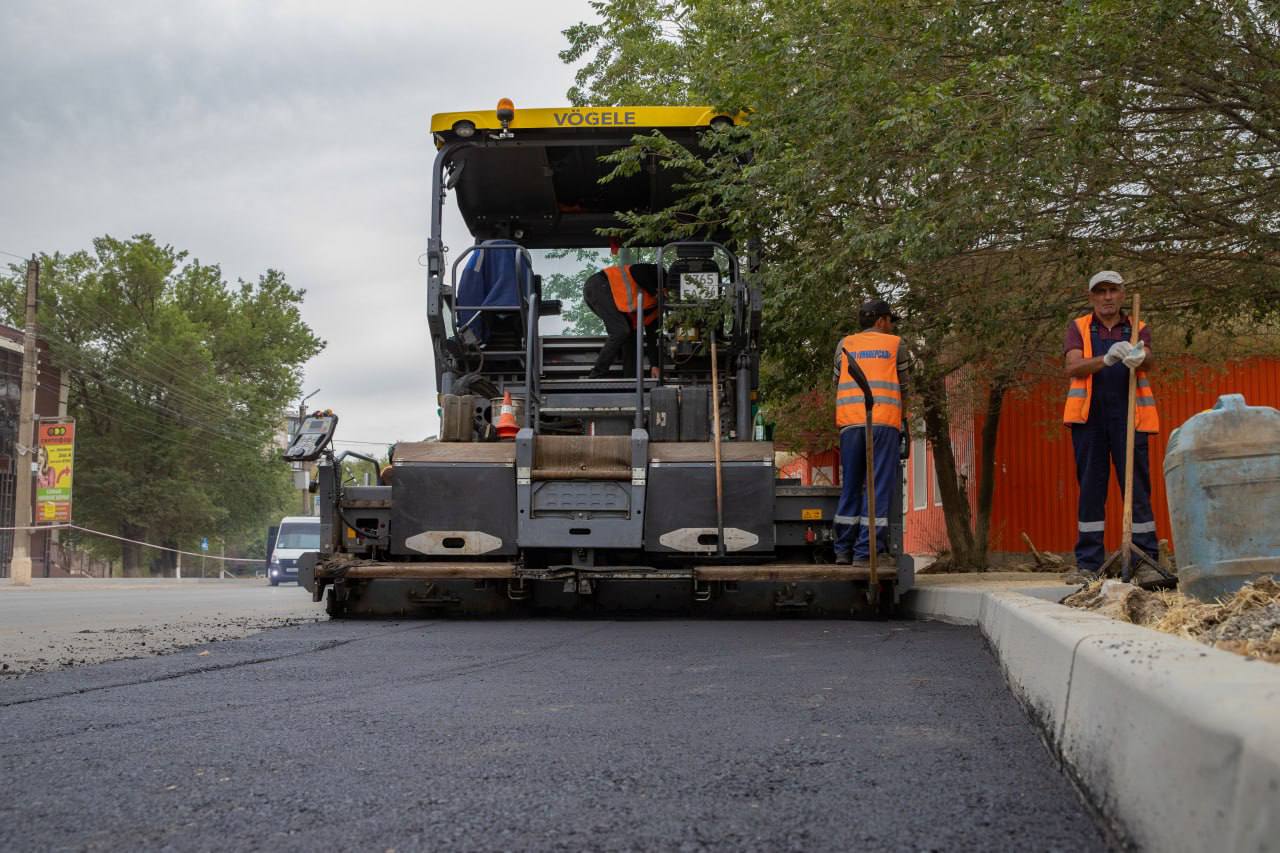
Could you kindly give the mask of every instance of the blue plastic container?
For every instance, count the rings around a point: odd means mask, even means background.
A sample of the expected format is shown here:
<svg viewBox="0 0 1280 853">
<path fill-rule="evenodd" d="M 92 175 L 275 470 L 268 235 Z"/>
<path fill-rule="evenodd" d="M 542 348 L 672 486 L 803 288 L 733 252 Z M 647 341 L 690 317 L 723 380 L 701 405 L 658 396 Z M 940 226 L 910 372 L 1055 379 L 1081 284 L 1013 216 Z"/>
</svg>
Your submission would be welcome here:
<svg viewBox="0 0 1280 853">
<path fill-rule="evenodd" d="M 1270 407 L 1248 405 L 1241 394 L 1222 395 L 1212 409 L 1191 417 L 1172 433 L 1165 453 L 1164 472 L 1178 566 L 1179 588 L 1204 601 L 1235 592 L 1247 581 L 1266 574 L 1280 575 L 1280 411 Z"/>
</svg>

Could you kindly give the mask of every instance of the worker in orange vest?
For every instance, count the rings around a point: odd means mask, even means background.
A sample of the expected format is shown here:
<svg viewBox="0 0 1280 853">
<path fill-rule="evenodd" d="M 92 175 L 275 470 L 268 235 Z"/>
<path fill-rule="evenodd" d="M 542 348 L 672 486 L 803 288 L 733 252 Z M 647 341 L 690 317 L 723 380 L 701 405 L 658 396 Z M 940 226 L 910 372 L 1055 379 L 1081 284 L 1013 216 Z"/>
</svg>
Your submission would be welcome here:
<svg viewBox="0 0 1280 853">
<path fill-rule="evenodd" d="M 604 378 L 621 350 L 625 377 L 636 376 L 636 304 L 639 299 L 645 330 L 645 345 L 652 371 L 656 374 L 658 338 L 654 331 L 659 309 L 657 296 L 659 280 L 657 265 L 648 263 L 610 266 L 589 277 L 584 284 L 583 296 L 587 306 L 603 321 L 608 337 L 587 377 Z"/>
<path fill-rule="evenodd" d="M 1105 559 L 1104 537 L 1106 500 L 1112 465 L 1123 490 L 1126 445 L 1129 371 L 1137 370 L 1133 473 L 1132 542 L 1155 560 L 1159 558 L 1156 528 L 1150 501 L 1148 435 L 1159 430 L 1158 416 L 1147 372 L 1151 365 L 1151 334 L 1145 323 L 1139 322 L 1139 344 L 1131 345 L 1132 324 L 1121 308 L 1125 295 L 1124 280 L 1116 270 L 1102 270 L 1089 279 L 1087 291 L 1093 311 L 1075 319 L 1067 327 L 1064 345 L 1066 375 L 1071 379 L 1062 418 L 1071 431 L 1080 493 L 1077 517 L 1076 562 L 1080 572 L 1097 572 Z"/>
<path fill-rule="evenodd" d="M 842 472 L 841 494 L 834 519 L 835 561 L 839 564 L 866 564 L 870 555 L 870 527 L 876 530 L 877 553 L 889 552 L 888 520 L 891 495 L 898 472 L 899 445 L 906 394 L 907 367 L 906 354 L 899 337 L 892 333 L 899 318 L 885 301 L 876 299 L 863 303 L 859 312 L 860 332 L 842 337 L 835 354 L 836 424 L 839 429 Z M 876 492 L 876 519 L 869 519 L 866 489 L 865 398 L 847 366 L 850 356 L 859 364 L 871 388 L 873 397 L 872 422 L 874 485 Z"/>
</svg>

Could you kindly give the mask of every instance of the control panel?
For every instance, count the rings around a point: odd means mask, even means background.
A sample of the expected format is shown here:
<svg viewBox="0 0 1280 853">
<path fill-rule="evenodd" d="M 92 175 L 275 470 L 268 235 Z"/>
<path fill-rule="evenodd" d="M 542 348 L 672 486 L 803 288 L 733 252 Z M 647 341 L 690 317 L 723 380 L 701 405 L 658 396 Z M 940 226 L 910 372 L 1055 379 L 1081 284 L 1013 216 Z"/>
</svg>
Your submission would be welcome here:
<svg viewBox="0 0 1280 853">
<path fill-rule="evenodd" d="M 325 412 L 317 412 L 304 418 L 297 433 L 293 438 L 283 455 L 286 461 L 315 461 L 332 440 L 339 418 L 329 410 Z"/>
</svg>

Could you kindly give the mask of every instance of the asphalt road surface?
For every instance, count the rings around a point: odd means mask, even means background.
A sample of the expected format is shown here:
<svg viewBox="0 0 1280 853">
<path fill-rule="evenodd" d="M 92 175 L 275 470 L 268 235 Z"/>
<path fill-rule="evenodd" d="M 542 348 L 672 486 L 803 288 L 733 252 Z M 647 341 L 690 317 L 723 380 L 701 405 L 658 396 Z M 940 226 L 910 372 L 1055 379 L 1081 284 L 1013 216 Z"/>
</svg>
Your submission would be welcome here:
<svg viewBox="0 0 1280 853">
<path fill-rule="evenodd" d="M 1098 850 L 1107 843 L 1014 700 L 976 630 L 936 623 L 791 621 L 537 621 L 492 622 L 320 622 L 281 629 L 174 653 L 0 680 L 0 850 L 64 849 L 281 850 Z"/>
</svg>

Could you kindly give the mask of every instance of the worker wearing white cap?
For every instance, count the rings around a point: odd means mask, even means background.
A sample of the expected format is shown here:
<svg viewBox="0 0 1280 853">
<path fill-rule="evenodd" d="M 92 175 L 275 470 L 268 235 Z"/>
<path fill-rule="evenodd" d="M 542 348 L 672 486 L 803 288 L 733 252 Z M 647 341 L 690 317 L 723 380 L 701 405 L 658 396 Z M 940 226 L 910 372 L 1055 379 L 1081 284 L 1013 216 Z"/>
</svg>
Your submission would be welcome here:
<svg viewBox="0 0 1280 853">
<path fill-rule="evenodd" d="M 1156 560 L 1159 551 L 1150 499 L 1148 435 L 1159 430 L 1158 416 L 1147 372 L 1151 364 L 1151 334 L 1145 323 L 1139 323 L 1139 343 L 1131 345 L 1132 324 L 1121 308 L 1125 294 L 1123 277 L 1114 270 L 1103 270 L 1092 276 L 1086 289 L 1093 311 L 1072 321 L 1067 328 L 1064 345 L 1066 373 L 1071 380 L 1064 409 L 1064 421 L 1071 429 L 1080 493 L 1077 518 L 1078 535 L 1074 554 L 1081 572 L 1096 572 L 1104 561 L 1105 505 L 1112 467 L 1123 489 L 1127 428 L 1129 370 L 1137 370 L 1133 480 L 1133 543 Z"/>
</svg>

